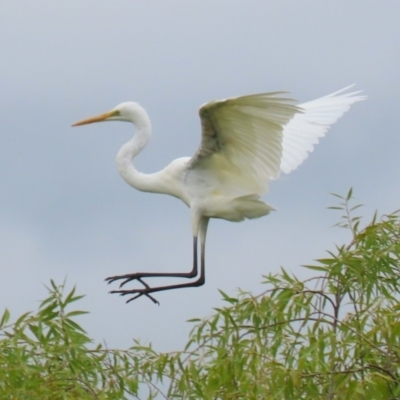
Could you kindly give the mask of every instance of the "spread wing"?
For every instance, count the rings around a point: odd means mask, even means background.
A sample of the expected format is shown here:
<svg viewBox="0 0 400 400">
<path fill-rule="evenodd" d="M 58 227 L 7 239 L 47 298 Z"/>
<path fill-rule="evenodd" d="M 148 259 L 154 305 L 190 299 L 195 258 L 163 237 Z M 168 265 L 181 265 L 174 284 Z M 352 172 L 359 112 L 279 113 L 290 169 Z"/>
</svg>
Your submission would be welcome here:
<svg viewBox="0 0 400 400">
<path fill-rule="evenodd" d="M 218 182 L 219 188 L 228 187 L 242 193 L 261 193 L 267 191 L 269 180 L 278 178 L 280 171 L 282 152 L 283 129 L 296 114 L 302 111 L 293 104 L 294 100 L 281 97 L 282 93 L 276 92 L 252 95 L 210 102 L 202 106 L 199 111 L 202 127 L 202 137 L 199 149 L 190 160 L 188 166 L 188 172 L 196 172 L 196 174 L 211 177 Z"/>
<path fill-rule="evenodd" d="M 337 121 L 350 107 L 354 103 L 365 99 L 367 96 L 359 96 L 359 92 L 343 93 L 354 85 L 352 85 L 343 89 L 318 99 L 297 106 L 304 112 L 295 114 L 293 118 L 283 129 L 282 156 L 280 168 L 284 173 L 288 173 L 295 169 L 307 158 L 309 153 L 313 151 L 314 145 L 318 143 L 319 139 L 325 135 L 331 125 Z"/>
<path fill-rule="evenodd" d="M 280 172 L 288 173 L 297 168 L 308 156 L 321 137 L 323 137 L 331 125 L 335 122 L 347 111 L 353 103 L 364 100 L 367 96 L 360 96 L 358 92 L 344 93 L 350 86 L 318 99 L 297 106 L 293 105 L 293 100 L 281 97 L 282 92 L 265 93 L 209 102 L 202 106 L 199 111 L 202 127 L 202 137 L 200 147 L 188 163 L 188 172 L 196 172 L 196 177 L 204 182 L 212 180 L 217 182 L 220 188 L 228 188 L 231 192 L 260 194 L 267 191 L 269 181 L 278 178 Z"/>
</svg>

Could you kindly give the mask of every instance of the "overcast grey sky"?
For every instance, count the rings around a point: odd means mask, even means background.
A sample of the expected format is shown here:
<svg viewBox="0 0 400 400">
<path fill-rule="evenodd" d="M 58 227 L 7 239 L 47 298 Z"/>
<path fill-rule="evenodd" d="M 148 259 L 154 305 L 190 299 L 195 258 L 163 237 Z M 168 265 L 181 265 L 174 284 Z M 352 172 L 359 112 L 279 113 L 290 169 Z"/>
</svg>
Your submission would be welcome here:
<svg viewBox="0 0 400 400">
<path fill-rule="evenodd" d="M 92 312 L 80 321 L 97 340 L 105 339 L 109 346 L 128 347 L 134 338 L 153 342 L 158 350 L 181 348 L 190 327 L 184 320 L 207 315 L 221 303 L 218 288 L 235 295 L 237 288 L 261 292 L 262 273 L 277 272 L 282 265 L 302 276 L 310 273 L 298 266 L 306 264 L 349 237 L 334 227 L 337 215 L 325 208 L 335 202 L 329 192 L 344 193 L 353 185 L 357 197 L 368 205 L 364 211 L 369 216 L 377 208 L 384 214 L 400 207 L 400 138 L 398 127 L 400 80 L 400 1 L 214 1 L 130 1 L 76 0 L 60 2 L 46 0 L 31 2 L 15 0 L 3 3 L 0 18 L 1 62 L 0 174 L 1 184 L 0 209 L 0 308 L 8 307 L 15 316 L 36 307 L 46 294 L 43 286 L 51 279 L 77 286 L 80 293 L 88 294 L 80 306 Z M 133 132 L 129 124 L 109 123 L 71 129 L 71 122 L 108 110 L 123 101 L 136 100 L 146 108 L 153 122 L 153 140 L 136 162 L 145 173 L 161 169 L 174 158 L 191 155 L 199 145 L 200 129 L 197 107 L 209 100 L 266 91 L 287 90 L 302 103 L 354 83 L 370 97 L 356 105 L 338 122 L 299 169 L 273 183 L 266 200 L 280 210 L 267 217 L 238 224 L 211 220 L 208 237 L 206 283 L 202 288 L 159 293 L 160 308 L 144 298 L 126 305 L 121 297 L 109 295 L 104 277 L 127 272 L 189 270 L 191 266 L 191 233 L 188 209 L 174 198 L 137 192 L 124 183 L 116 171 L 115 154 Z"/>
</svg>

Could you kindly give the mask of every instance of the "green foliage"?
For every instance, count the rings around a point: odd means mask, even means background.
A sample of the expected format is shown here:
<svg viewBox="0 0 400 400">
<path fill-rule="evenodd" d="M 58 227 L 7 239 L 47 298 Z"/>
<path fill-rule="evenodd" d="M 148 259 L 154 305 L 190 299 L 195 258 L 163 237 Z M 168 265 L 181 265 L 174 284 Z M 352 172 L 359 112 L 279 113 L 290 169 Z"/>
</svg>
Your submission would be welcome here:
<svg viewBox="0 0 400 400">
<path fill-rule="evenodd" d="M 63 296 L 64 285 L 58 286 L 51 280 L 51 287 L 47 288 L 50 294 L 40 305 L 39 310 L 36 314 L 26 313 L 19 317 L 16 322 L 7 325 L 10 317 L 8 310 L 4 312 L 0 322 L 0 398 L 12 400 L 32 399 L 119 399 L 123 398 L 124 387 L 131 387 L 136 391 L 137 381 L 131 378 L 124 377 L 125 381 L 124 386 L 116 379 L 121 379 L 126 369 L 121 365 L 121 360 L 103 350 L 101 345 L 89 348 L 92 341 L 74 319 L 78 316 L 87 313 L 82 311 L 66 311 L 70 304 L 84 297 L 75 295 L 75 287 L 68 295 Z M 118 372 L 122 368 L 122 375 Z"/>
<path fill-rule="evenodd" d="M 334 209 L 339 209 L 343 215 L 338 225 L 349 230 L 353 236 L 349 244 L 337 247 L 324 258 L 307 267 L 317 274 L 310 279 L 302 280 L 284 270 L 265 277 L 266 291 L 258 296 L 242 292 L 235 298 L 221 292 L 225 305 L 208 318 L 191 320 L 194 326 L 185 348 L 181 352 L 161 353 L 139 343 L 125 351 L 105 349 L 100 345 L 95 346 L 75 320 L 82 311 L 66 311 L 71 303 L 79 299 L 74 290 L 64 297 L 61 288 L 51 282 L 48 298 L 42 302 L 37 315 L 26 314 L 7 326 L 10 316 L 6 309 L 0 322 L 0 333 L 4 336 L 0 341 L 0 398 L 15 399 L 123 399 L 127 398 L 210 399 L 400 399 L 400 305 L 399 298 L 400 256 L 400 216 L 398 212 L 385 216 L 378 222 L 376 214 L 368 225 L 361 229 L 361 218 L 353 215 L 358 206 L 352 206 L 351 190 Z"/>
</svg>

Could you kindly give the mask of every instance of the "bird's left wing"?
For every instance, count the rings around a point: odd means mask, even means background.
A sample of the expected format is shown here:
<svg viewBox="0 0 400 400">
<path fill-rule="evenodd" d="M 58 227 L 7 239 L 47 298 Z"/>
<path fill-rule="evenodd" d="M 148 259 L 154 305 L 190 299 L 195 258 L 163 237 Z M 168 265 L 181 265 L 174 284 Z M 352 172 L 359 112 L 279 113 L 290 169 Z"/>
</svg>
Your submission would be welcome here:
<svg viewBox="0 0 400 400">
<path fill-rule="evenodd" d="M 199 149 L 190 160 L 188 166 L 189 171 L 203 172 L 215 177 L 221 185 L 227 184 L 245 192 L 261 194 L 267 190 L 269 181 L 279 176 L 282 153 L 282 134 L 283 128 L 293 117 L 296 113 L 303 112 L 293 104 L 294 100 L 281 97 L 282 92 L 258 94 L 210 102 L 202 106 L 199 111 L 202 127 L 202 137 Z"/>
<path fill-rule="evenodd" d="M 297 106 L 304 112 L 295 115 L 283 129 L 281 169 L 284 173 L 288 173 L 295 169 L 307 158 L 309 153 L 313 151 L 314 145 L 318 143 L 319 139 L 324 136 L 332 124 L 336 122 L 342 115 L 350 109 L 351 105 L 366 98 L 366 96 L 359 95 L 360 91 L 352 92 L 345 92 L 350 88 L 355 85 L 351 85 L 331 94 Z"/>
</svg>

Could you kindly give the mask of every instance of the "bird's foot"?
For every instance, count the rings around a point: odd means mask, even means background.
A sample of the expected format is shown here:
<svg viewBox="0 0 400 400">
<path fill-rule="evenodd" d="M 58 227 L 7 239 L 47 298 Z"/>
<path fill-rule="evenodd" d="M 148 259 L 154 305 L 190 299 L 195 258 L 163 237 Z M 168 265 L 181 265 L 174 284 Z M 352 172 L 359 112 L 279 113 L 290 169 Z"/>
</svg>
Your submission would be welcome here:
<svg viewBox="0 0 400 400">
<path fill-rule="evenodd" d="M 156 304 L 160 303 L 153 297 L 149 294 L 155 292 L 183 288 L 200 286 L 204 284 L 204 275 L 202 275 L 196 280 L 188 283 L 154 287 L 150 287 L 142 278 L 169 278 L 173 277 L 178 278 L 184 278 L 188 279 L 196 277 L 197 273 L 197 268 L 193 268 L 192 272 L 186 273 L 149 273 L 147 272 L 122 275 L 109 277 L 105 279 L 109 284 L 118 280 L 122 280 L 119 286 L 119 290 L 114 290 L 109 293 L 115 293 L 123 296 L 131 294 L 135 295 L 126 302 L 128 303 L 142 296 L 146 296 L 147 297 Z M 143 288 L 128 290 L 122 290 L 121 288 L 127 283 L 134 280 L 143 285 Z"/>
<path fill-rule="evenodd" d="M 160 304 L 155 298 L 150 295 L 150 292 L 153 292 L 152 288 L 147 285 L 140 277 L 137 277 L 132 279 L 136 279 L 145 286 L 141 289 L 123 290 L 114 290 L 109 292 L 109 293 L 114 294 L 118 294 L 121 296 L 123 296 L 131 294 L 136 295 L 126 301 L 126 303 L 128 303 L 142 296 L 146 296 L 147 297 L 154 303 L 158 305 Z M 125 283 L 127 282 L 123 282 L 123 284 Z M 121 283 L 120 288 L 122 285 Z"/>
<path fill-rule="evenodd" d="M 155 304 L 159 305 L 160 303 L 153 297 L 148 293 L 147 294 L 147 289 L 134 289 L 132 290 L 117 290 L 111 291 L 109 292 L 113 294 L 116 293 L 121 295 L 119 296 L 123 296 L 131 294 L 137 294 L 125 302 L 128 303 L 142 296 L 146 296 L 147 297 Z"/>
<path fill-rule="evenodd" d="M 120 283 L 119 288 L 122 288 L 125 284 L 134 280 L 137 280 L 145 286 L 149 287 L 146 283 L 141 280 L 146 274 L 147 273 L 131 273 L 133 274 L 129 274 L 114 276 L 108 277 L 104 280 L 109 284 L 110 284 L 115 281 L 120 280 L 124 280 Z"/>
</svg>

